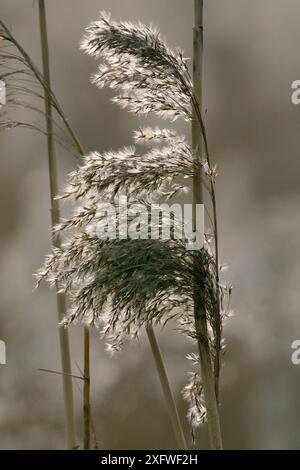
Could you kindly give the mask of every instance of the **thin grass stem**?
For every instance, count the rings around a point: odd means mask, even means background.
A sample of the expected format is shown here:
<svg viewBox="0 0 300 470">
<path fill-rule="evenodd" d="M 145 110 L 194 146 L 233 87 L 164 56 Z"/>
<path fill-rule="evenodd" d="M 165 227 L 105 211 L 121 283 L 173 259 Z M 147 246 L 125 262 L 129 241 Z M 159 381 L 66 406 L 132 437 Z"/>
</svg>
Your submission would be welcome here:
<svg viewBox="0 0 300 470">
<path fill-rule="evenodd" d="M 222 441 L 219 412 L 214 373 L 210 349 L 206 313 L 197 295 L 195 288 L 194 309 L 195 327 L 198 338 L 198 344 L 201 367 L 204 396 L 206 405 L 208 426 L 210 445 L 212 449 L 222 449 Z M 197 102 L 194 108 L 194 117 L 192 125 L 192 141 L 195 157 L 202 154 L 203 144 L 209 160 L 208 148 L 205 130 L 201 114 L 202 94 L 203 46 L 203 0 L 194 0 L 194 13 L 195 17 L 194 32 L 194 41 L 193 45 L 194 51 L 193 76 L 194 86 L 194 91 Z M 202 177 L 202 173 L 200 169 L 193 179 L 193 219 L 194 231 L 196 227 L 196 221 L 195 214 L 196 204 L 203 204 Z M 215 240 L 216 247 L 218 240 L 216 234 L 217 226 L 215 193 L 213 188 L 212 196 L 213 200 Z M 216 259 L 217 269 L 218 271 L 218 259 Z M 218 252 L 216 248 L 216 257 Z"/>
<path fill-rule="evenodd" d="M 84 421 L 83 434 L 83 446 L 84 450 L 90 450 L 90 442 L 91 420 L 91 415 L 90 392 L 90 333 L 89 329 L 86 325 L 84 328 L 84 374 L 83 397 L 83 417 Z"/>
<path fill-rule="evenodd" d="M 187 450 L 187 444 L 175 401 L 173 394 L 171 390 L 166 371 L 161 354 L 153 328 L 151 325 L 148 325 L 146 329 L 148 338 L 151 348 L 163 392 L 168 412 L 172 425 L 176 442 L 178 449 Z"/>
<path fill-rule="evenodd" d="M 66 329 L 60 328 L 59 333 L 61 357 L 63 377 L 64 401 L 65 405 L 67 436 L 67 444 L 69 449 L 76 448 L 76 441 L 73 392 L 71 358 L 70 354 L 69 335 Z M 59 204 L 55 197 L 58 192 L 58 187 L 56 161 L 56 155 L 53 128 L 51 98 L 49 91 L 45 88 L 45 105 L 47 134 L 48 156 L 50 187 L 51 211 L 51 216 L 52 226 L 56 225 L 60 219 Z M 50 76 L 49 55 L 46 18 L 45 4 L 44 0 L 39 0 L 40 31 L 42 51 L 44 78 L 50 90 Z M 66 302 L 65 295 L 57 293 L 57 305 L 59 321 L 62 321 L 66 313 Z M 53 245 L 58 248 L 60 247 L 60 238 L 56 233 L 52 239 Z"/>
</svg>

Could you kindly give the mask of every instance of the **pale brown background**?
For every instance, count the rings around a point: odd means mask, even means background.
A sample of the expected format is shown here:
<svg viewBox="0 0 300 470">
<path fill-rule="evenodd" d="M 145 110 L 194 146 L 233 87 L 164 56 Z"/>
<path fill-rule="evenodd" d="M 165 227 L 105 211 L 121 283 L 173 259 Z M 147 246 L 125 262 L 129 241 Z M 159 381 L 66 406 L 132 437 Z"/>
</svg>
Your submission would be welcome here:
<svg viewBox="0 0 300 470">
<path fill-rule="evenodd" d="M 290 104 L 291 82 L 300 78 L 300 1 L 294 0 L 205 0 L 205 96 L 206 118 L 212 156 L 220 165 L 218 188 L 222 259 L 231 265 L 226 277 L 234 286 L 233 305 L 236 316 L 227 323 L 225 332 L 228 346 L 222 380 L 222 417 L 225 447 L 237 449 L 277 449 L 300 448 L 300 368 L 291 364 L 291 341 L 300 338 L 300 240 L 300 189 L 299 184 L 300 158 L 300 107 Z M 0 366 L 0 449 L 51 449 L 64 447 L 64 422 L 60 377 L 36 371 L 39 367 L 59 369 L 55 295 L 44 286 L 37 292 L 32 291 L 32 275 L 49 249 L 49 211 L 47 161 L 44 139 L 27 131 L 12 131 L 0 137 L 1 158 L 0 177 L 1 244 L 0 249 L 0 338 L 7 342 L 8 366 Z M 170 45 L 182 47 L 191 58 L 193 0 L 47 0 L 53 87 L 88 150 L 115 148 L 131 143 L 131 131 L 139 122 L 125 112 L 110 104 L 108 92 L 96 90 L 88 81 L 96 66 L 93 60 L 82 55 L 77 46 L 86 25 L 103 9 L 111 11 L 114 17 L 154 23 L 162 30 Z M 101 448 L 172 448 L 174 443 L 148 345 L 144 340 L 112 359 L 104 352 L 104 347 L 95 331 L 92 346 L 92 385 L 95 423 Z M 40 65 L 37 2 L 32 0 L 0 0 L 0 15 Z M 187 408 L 179 396 L 190 365 L 184 357 L 190 346 L 170 329 L 159 337 L 183 419 Z M 75 163 L 75 159 L 61 151 L 59 157 L 60 183 Z M 81 362 L 81 329 L 73 328 L 71 332 L 74 360 Z M 78 430 L 81 422 L 80 393 L 76 390 Z M 206 429 L 199 432 L 201 447 L 207 447 Z"/>
</svg>

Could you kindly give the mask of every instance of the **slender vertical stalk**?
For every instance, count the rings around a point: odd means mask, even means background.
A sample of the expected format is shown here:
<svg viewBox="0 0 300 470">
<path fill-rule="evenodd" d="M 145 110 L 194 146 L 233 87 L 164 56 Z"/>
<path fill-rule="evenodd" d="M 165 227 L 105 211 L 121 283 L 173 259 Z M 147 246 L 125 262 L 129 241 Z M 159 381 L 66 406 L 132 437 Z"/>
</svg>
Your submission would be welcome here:
<svg viewBox="0 0 300 470">
<path fill-rule="evenodd" d="M 84 375 L 83 398 L 83 413 L 84 425 L 83 446 L 84 450 L 90 450 L 90 441 L 91 419 L 90 391 L 90 334 L 89 329 L 86 325 L 84 328 Z"/>
<path fill-rule="evenodd" d="M 49 153 L 52 157 L 49 161 L 49 168 L 51 164 L 50 176 L 54 171 L 55 177 L 55 184 L 51 186 L 51 199 L 55 210 L 51 212 L 55 214 L 55 218 L 52 217 L 52 224 L 56 225 L 60 220 L 58 203 L 54 198 L 58 193 L 55 151 L 53 135 L 52 106 L 53 104 L 62 118 L 65 125 L 75 146 L 81 155 L 85 155 L 85 151 L 76 133 L 65 116 L 63 111 L 51 89 L 47 29 L 45 5 L 44 0 L 39 0 L 40 19 L 43 57 L 44 77 L 47 87 L 45 88 L 46 104 L 47 131 L 48 137 L 48 148 L 50 143 L 50 149 Z M 84 432 L 83 445 L 84 449 L 90 449 L 90 379 L 90 332 L 88 327 L 84 327 L 84 379 L 83 400 Z M 66 330 L 60 329 L 61 343 L 65 344 L 68 333 Z M 65 299 L 63 296 L 63 303 L 60 310 L 60 321 L 65 314 Z M 63 378 L 70 380 L 69 386 L 72 392 L 72 379 L 70 375 Z M 43 86 L 43 80 L 40 78 L 38 73 L 35 74 Z M 69 365 L 70 371 L 67 373 L 71 374 L 70 353 L 69 351 Z M 74 411 L 73 413 L 73 420 L 70 420 L 69 414 L 67 421 L 73 422 L 74 429 Z M 57 237 L 56 242 L 59 246 L 60 241 Z M 72 411 L 73 409 L 73 391 L 72 393 Z M 60 305 L 62 301 L 58 294 Z M 75 447 L 75 440 L 72 446 Z M 75 439 L 75 430 L 74 433 L 74 441 Z M 63 368 L 63 372 L 66 372 Z"/>
<path fill-rule="evenodd" d="M 178 449 L 186 450 L 187 446 L 183 430 L 174 398 L 172 393 L 166 372 L 164 365 L 159 347 L 155 336 L 154 331 L 150 324 L 146 329 L 149 341 L 159 377 L 161 384 L 167 408 L 168 412 L 172 425 Z"/>
<path fill-rule="evenodd" d="M 63 379 L 64 400 L 65 406 L 67 434 L 67 440 L 68 448 L 72 449 L 76 447 L 74 408 L 71 361 L 70 356 L 69 336 L 67 329 L 59 328 L 59 334 Z M 50 186 L 51 212 L 51 221 L 53 226 L 59 223 L 60 215 L 58 202 L 54 198 L 58 193 L 55 144 L 53 134 L 53 128 L 51 98 L 49 93 L 45 88 L 45 106 L 47 135 L 49 172 Z M 50 89 L 50 73 L 48 43 L 45 5 L 44 0 L 39 0 L 39 7 L 40 29 L 42 51 L 44 78 Z M 57 294 L 57 305 L 59 321 L 63 320 L 66 310 L 66 300 L 64 294 Z M 53 245 L 60 248 L 60 237 L 56 234 L 52 239 Z"/>
<path fill-rule="evenodd" d="M 222 442 L 218 403 L 216 393 L 213 368 L 208 336 L 206 313 L 203 308 L 197 294 L 197 290 L 195 288 L 194 308 L 195 326 L 198 339 L 199 352 L 201 367 L 204 396 L 206 405 L 209 436 L 211 448 L 216 449 L 222 449 Z M 201 116 L 202 92 L 203 47 L 203 0 L 194 0 L 194 13 L 195 17 L 194 32 L 194 55 L 193 72 L 194 90 L 197 101 L 197 107 L 200 112 L 194 112 L 194 117 L 192 127 L 192 143 L 196 160 L 202 153 L 204 137 L 205 150 L 206 148 L 206 136 L 203 132 L 203 124 Z M 193 183 L 193 221 L 194 231 L 196 228 L 196 204 L 203 204 L 202 177 L 201 170 L 194 176 Z"/>
</svg>

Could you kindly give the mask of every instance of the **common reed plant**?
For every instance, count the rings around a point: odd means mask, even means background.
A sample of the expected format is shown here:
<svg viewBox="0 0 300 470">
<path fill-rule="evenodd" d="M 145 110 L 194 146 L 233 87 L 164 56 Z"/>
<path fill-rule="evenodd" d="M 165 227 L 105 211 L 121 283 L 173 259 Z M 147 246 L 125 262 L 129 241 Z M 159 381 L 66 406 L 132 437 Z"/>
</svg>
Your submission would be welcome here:
<svg viewBox="0 0 300 470">
<path fill-rule="evenodd" d="M 43 62 L 43 74 L 34 63 L 27 52 L 11 33 L 4 23 L 0 22 L 1 47 L 0 52 L 0 79 L 5 82 L 7 93 L 6 105 L 1 111 L 2 120 L 0 124 L 1 129 L 8 129 L 20 127 L 36 130 L 47 137 L 48 149 L 52 215 L 52 224 L 56 228 L 53 233 L 53 253 L 63 252 L 66 244 L 61 244 L 60 227 L 66 223 L 57 224 L 59 217 L 59 205 L 58 199 L 54 197 L 57 192 L 57 183 L 55 141 L 82 156 L 86 154 L 78 136 L 67 118 L 59 101 L 52 90 L 50 83 L 50 71 L 47 39 L 46 16 L 44 1 L 39 1 L 40 24 Z M 148 337 L 176 438 L 177 446 L 181 448 L 186 448 L 186 442 L 163 362 L 150 319 L 145 325 Z M 62 365 L 62 373 L 64 384 L 69 449 L 75 447 L 75 437 L 71 381 L 72 375 L 67 331 L 60 330 Z M 83 396 L 84 418 L 84 448 L 88 449 L 90 445 L 90 429 L 91 425 L 90 404 L 90 344 L 89 329 L 94 323 L 84 317 L 84 368 L 83 375 L 84 385 Z M 54 283 L 57 290 L 57 294 L 60 320 L 65 313 L 65 290 L 73 297 L 72 289 L 64 289 L 57 280 Z M 125 335 L 117 333 L 117 327 L 112 329 L 107 321 L 103 330 L 113 337 L 114 348 L 121 343 L 120 336 L 130 337 L 127 330 Z M 18 109 L 34 111 L 38 117 L 37 122 L 19 118 Z M 60 324 L 67 325 L 69 316 L 65 315 Z M 45 127 L 41 124 L 40 115 L 45 117 Z M 43 270 L 38 277 L 43 277 Z"/>
<path fill-rule="evenodd" d="M 101 13 L 100 18 L 88 27 L 81 45 L 82 51 L 102 61 L 91 81 L 99 88 L 108 87 L 115 91 L 113 102 L 140 116 L 153 113 L 167 120 L 183 119 L 192 125 L 192 143 L 172 129 L 140 128 L 134 134 L 135 145 L 116 152 L 92 152 L 84 157 L 80 166 L 69 175 L 67 186 L 60 198 L 71 200 L 75 206 L 74 213 L 55 227 L 56 233 L 67 233 L 67 238 L 60 248 L 54 248 L 37 276 L 39 282 L 44 279 L 70 295 L 71 307 L 62 324 L 82 323 L 100 329 L 105 338 L 110 339 L 110 349 L 120 349 L 126 341 L 136 338 L 143 327 L 149 328 L 158 324 L 165 325 L 170 319 L 177 319 L 178 331 L 197 342 L 198 352 L 188 356 L 197 368 L 191 375 L 189 384 L 185 387 L 184 396 L 189 403 L 188 416 L 193 429 L 207 419 L 211 448 L 222 449 L 218 399 L 219 394 L 220 357 L 222 350 L 222 324 L 227 313 L 224 298 L 230 291 L 220 283 L 215 185 L 217 169 L 211 162 L 206 131 L 201 112 L 203 29 L 203 1 L 195 0 L 194 57 L 193 80 L 182 52 L 168 47 L 157 30 L 139 23 L 113 21 L 108 13 Z M 118 211 L 118 200 L 126 195 L 129 202 L 141 204 L 145 207 L 164 198 L 169 199 L 188 188 L 177 180 L 180 175 L 193 186 L 193 207 L 203 202 L 203 189 L 207 190 L 212 204 L 212 236 L 206 235 L 204 247 L 198 250 L 188 251 L 183 240 L 175 238 L 161 239 L 120 237 L 115 239 L 109 236 L 112 224 L 108 217 L 103 215 L 108 202 Z M 107 224 L 107 232 L 99 237 L 100 225 Z M 179 221 L 173 220 L 173 230 Z M 162 228 L 158 221 L 157 232 Z"/>
</svg>

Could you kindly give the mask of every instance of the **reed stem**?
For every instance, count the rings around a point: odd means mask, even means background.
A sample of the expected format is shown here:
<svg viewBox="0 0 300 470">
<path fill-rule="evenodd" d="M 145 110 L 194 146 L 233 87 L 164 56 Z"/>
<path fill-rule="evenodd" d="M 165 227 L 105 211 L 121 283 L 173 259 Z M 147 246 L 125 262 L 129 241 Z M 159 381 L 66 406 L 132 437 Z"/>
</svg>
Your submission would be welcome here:
<svg viewBox="0 0 300 470">
<path fill-rule="evenodd" d="M 195 327 L 198 339 L 198 344 L 201 367 L 203 389 L 207 412 L 207 417 L 210 445 L 212 449 L 222 450 L 222 440 L 217 396 L 209 340 L 206 313 L 198 297 L 196 288 L 195 290 L 194 309 Z M 203 0 L 194 0 L 194 14 L 195 18 L 193 47 L 194 51 L 193 55 L 194 59 L 193 68 L 193 72 L 194 90 L 197 102 L 194 108 L 194 117 L 192 125 L 192 142 L 195 158 L 202 154 L 204 139 L 204 149 L 209 159 L 206 135 L 201 115 L 202 95 L 203 45 Z M 202 172 L 200 171 L 193 178 L 193 219 L 194 231 L 196 228 L 196 204 L 203 204 L 202 177 Z M 216 224 L 215 197 L 213 190 L 214 220 Z"/>
<path fill-rule="evenodd" d="M 83 442 L 83 446 L 84 450 L 90 450 L 90 442 L 91 420 L 91 415 L 90 392 L 90 333 L 89 329 L 86 325 L 84 328 L 84 374 L 83 397 L 84 427 Z"/>
<path fill-rule="evenodd" d="M 70 124 L 51 89 L 50 78 L 49 53 L 47 33 L 47 28 L 45 4 L 44 0 L 39 0 L 40 23 L 43 57 L 43 61 L 44 77 L 47 87 L 44 87 L 45 96 L 49 156 L 49 168 L 51 183 L 51 200 L 53 205 L 52 214 L 52 226 L 58 224 L 60 219 L 58 202 L 53 197 L 58 194 L 55 147 L 53 136 L 52 105 L 53 105 L 61 117 L 76 148 L 81 155 L 85 154 L 84 148 L 81 144 L 77 135 Z M 60 333 L 61 348 L 64 374 L 71 374 L 63 376 L 65 392 L 66 411 L 67 417 L 68 439 L 69 445 L 73 444 L 72 448 L 76 447 L 75 438 L 74 411 L 70 356 L 68 335 L 68 331 L 61 328 Z M 91 410 L 90 399 L 90 336 L 89 327 L 84 327 L 84 377 L 83 400 L 83 418 L 84 422 L 83 441 L 83 446 L 85 450 L 90 450 L 90 414 Z M 60 322 L 65 315 L 66 307 L 66 301 L 64 296 L 57 294 L 60 314 L 59 318 Z M 54 246 L 60 246 L 60 241 L 57 235 Z M 38 71 L 36 73 L 37 79 L 39 76 Z M 43 84 L 43 80 L 39 79 L 39 81 Z M 69 368 L 64 370 L 64 366 Z"/>
<path fill-rule="evenodd" d="M 148 338 L 151 348 L 163 392 L 164 397 L 168 412 L 170 418 L 174 433 L 178 449 L 187 450 L 187 445 L 183 430 L 174 398 L 172 393 L 159 347 L 157 341 L 152 325 L 148 325 L 146 329 Z"/>
<path fill-rule="evenodd" d="M 76 440 L 72 376 L 72 371 L 70 355 L 69 335 L 67 329 L 59 328 L 59 334 L 61 358 L 63 377 L 62 375 L 66 418 L 67 438 L 67 444 L 69 449 L 76 448 Z M 59 223 L 60 217 L 59 204 L 55 197 L 58 193 L 58 187 L 56 161 L 56 153 L 53 132 L 53 123 L 51 97 L 48 90 L 44 88 L 45 98 L 45 109 L 47 133 L 48 159 L 50 186 L 51 214 L 52 227 Z M 50 74 L 49 55 L 47 31 L 46 13 L 44 0 L 39 0 L 40 35 L 41 39 L 44 78 L 50 90 Z M 66 311 L 66 302 L 65 295 L 56 293 L 59 323 L 64 318 Z M 60 247 L 60 239 L 59 235 L 52 235 L 52 241 L 53 245 L 58 248 Z"/>
</svg>

